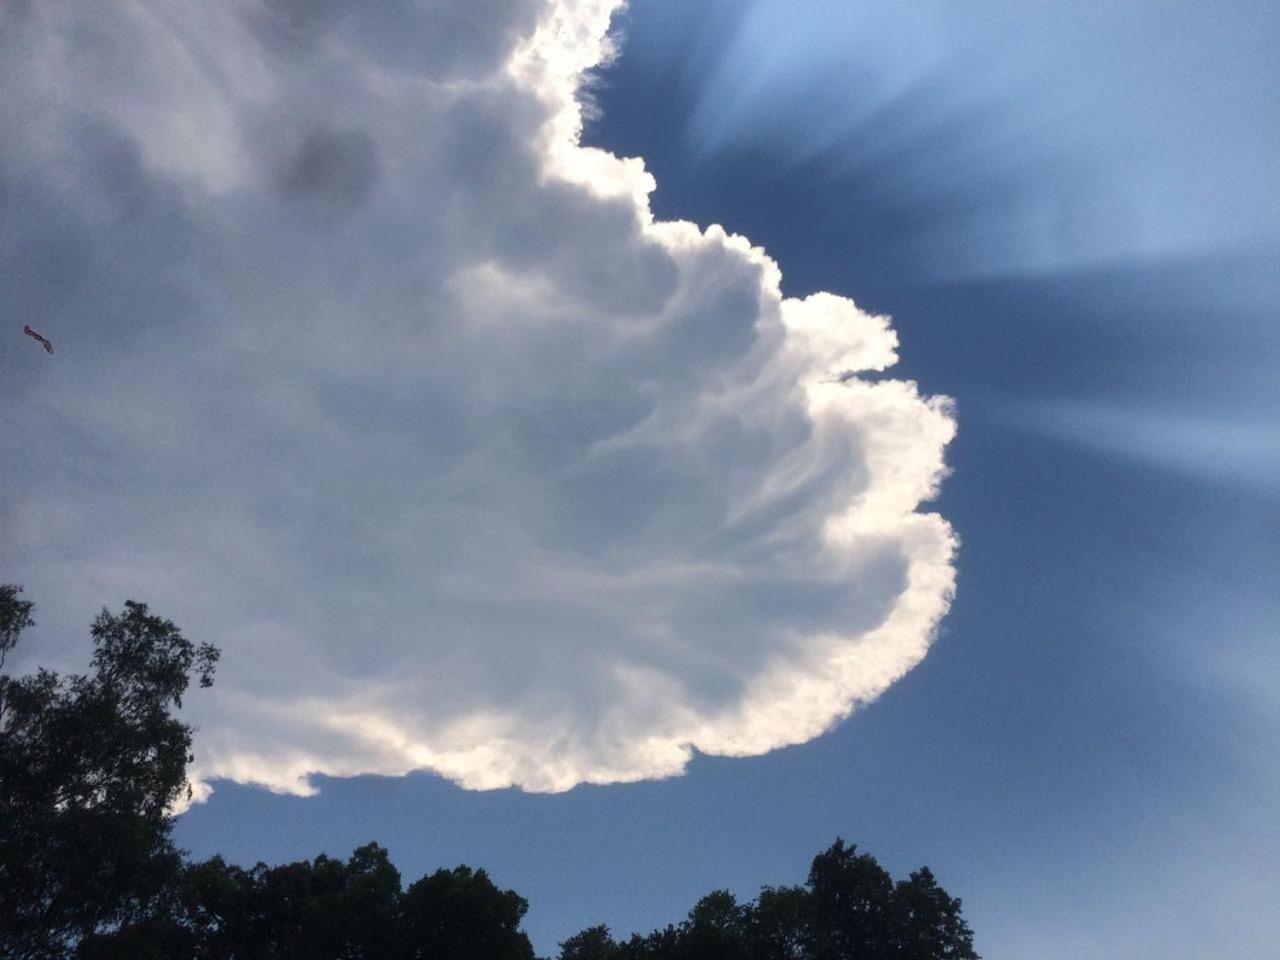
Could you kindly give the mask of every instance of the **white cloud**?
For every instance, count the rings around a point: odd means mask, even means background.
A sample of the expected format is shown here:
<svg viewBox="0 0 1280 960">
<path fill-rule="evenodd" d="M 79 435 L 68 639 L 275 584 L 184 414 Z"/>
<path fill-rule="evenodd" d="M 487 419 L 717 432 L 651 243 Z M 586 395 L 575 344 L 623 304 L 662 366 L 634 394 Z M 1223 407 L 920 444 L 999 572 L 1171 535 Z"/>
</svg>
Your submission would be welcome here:
<svg viewBox="0 0 1280 960">
<path fill-rule="evenodd" d="M 44 603 L 45 625 L 70 629 L 100 603 L 139 598 L 225 651 L 216 687 L 193 698 L 198 774 L 305 793 L 308 775 L 436 770 L 466 786 L 547 789 L 678 774 L 693 751 L 743 756 L 810 739 L 880 693 L 922 658 L 952 593 L 954 537 L 945 520 L 917 508 L 935 494 L 954 425 L 945 399 L 922 397 L 913 382 L 840 376 L 892 366 L 897 339 L 887 322 L 834 295 L 782 299 L 778 266 L 740 236 L 651 217 L 643 162 L 578 147 L 582 73 L 610 54 L 607 30 L 614 2 L 497 0 L 463 6 L 384 3 L 377 17 L 356 5 L 269 2 L 12 7 L 0 32 L 0 251 L 4 316 L 35 317 L 60 348 L 54 359 L 13 348 L 2 356 L 5 447 L 0 513 L 3 570 Z"/>
</svg>

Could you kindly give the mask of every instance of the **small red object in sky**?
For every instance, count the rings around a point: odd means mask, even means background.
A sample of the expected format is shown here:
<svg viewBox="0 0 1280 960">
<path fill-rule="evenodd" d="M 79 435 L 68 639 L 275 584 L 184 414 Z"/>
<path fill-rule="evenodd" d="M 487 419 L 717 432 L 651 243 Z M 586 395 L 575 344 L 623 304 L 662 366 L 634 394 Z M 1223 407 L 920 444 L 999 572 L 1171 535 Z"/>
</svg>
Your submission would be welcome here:
<svg viewBox="0 0 1280 960">
<path fill-rule="evenodd" d="M 53 354 L 54 348 L 50 341 L 35 331 L 29 325 L 24 325 L 24 333 L 29 336 L 40 342 L 49 354 Z"/>
</svg>

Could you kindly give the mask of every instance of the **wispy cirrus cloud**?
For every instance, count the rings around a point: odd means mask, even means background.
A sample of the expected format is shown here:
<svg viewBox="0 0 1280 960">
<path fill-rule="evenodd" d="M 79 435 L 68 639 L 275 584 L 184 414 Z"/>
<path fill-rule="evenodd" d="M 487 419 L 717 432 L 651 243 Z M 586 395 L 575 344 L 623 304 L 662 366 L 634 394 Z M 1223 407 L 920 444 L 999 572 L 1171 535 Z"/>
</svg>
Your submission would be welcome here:
<svg viewBox="0 0 1280 960">
<path fill-rule="evenodd" d="M 1007 404 L 1000 420 L 1009 426 L 1034 431 L 1115 456 L 1156 466 L 1210 481 L 1229 481 L 1262 491 L 1274 490 L 1274 479 L 1280 469 L 1280 429 L 1274 423 L 1152 409 L 1112 403 L 1060 400 Z"/>
</svg>

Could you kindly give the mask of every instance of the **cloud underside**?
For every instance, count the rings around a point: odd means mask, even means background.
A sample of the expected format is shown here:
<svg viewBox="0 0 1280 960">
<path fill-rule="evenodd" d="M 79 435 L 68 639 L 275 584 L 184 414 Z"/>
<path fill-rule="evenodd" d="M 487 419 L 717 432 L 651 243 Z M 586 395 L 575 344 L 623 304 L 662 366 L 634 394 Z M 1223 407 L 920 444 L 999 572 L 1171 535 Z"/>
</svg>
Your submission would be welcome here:
<svg viewBox="0 0 1280 960">
<path fill-rule="evenodd" d="M 528 0 L 357 5 L 196 1 L 158 4 L 33 4 L 0 12 L 0 250 L 5 318 L 34 318 L 60 349 L 53 361 L 12 344 L 3 357 L 6 442 L 27 455 L 4 468 L 0 529 L 12 575 L 71 609 L 136 597 L 225 651 L 216 688 L 191 697 L 201 795 L 219 777 L 305 794 L 311 776 L 434 770 L 472 789 L 517 785 L 536 792 L 678 774 L 694 752 L 749 756 L 810 739 L 882 692 L 923 657 L 952 592 L 954 536 L 943 518 L 918 508 L 935 494 L 954 427 L 947 401 L 879 373 L 897 361 L 892 327 L 837 295 L 783 299 L 777 265 L 740 236 L 651 217 L 644 164 L 578 145 L 583 74 L 608 57 L 611 2 Z"/>
</svg>

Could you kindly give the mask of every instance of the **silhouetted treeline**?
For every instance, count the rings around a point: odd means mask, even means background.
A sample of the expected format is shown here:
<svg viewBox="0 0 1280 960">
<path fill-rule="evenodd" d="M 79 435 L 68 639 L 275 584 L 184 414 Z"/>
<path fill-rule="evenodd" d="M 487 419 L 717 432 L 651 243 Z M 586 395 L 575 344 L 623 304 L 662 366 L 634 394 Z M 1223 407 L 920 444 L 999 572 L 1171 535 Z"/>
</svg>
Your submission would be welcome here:
<svg viewBox="0 0 1280 960">
<path fill-rule="evenodd" d="M 93 674 L 64 677 L 46 670 L 14 679 L 0 671 L 0 960 L 198 958 L 238 960 L 535 960 L 532 945 L 520 926 L 529 905 L 518 893 L 498 888 L 481 868 L 441 869 L 406 886 L 385 849 L 371 842 L 344 861 L 321 855 L 310 861 L 245 869 L 217 858 L 191 863 L 173 846 L 171 807 L 184 793 L 193 731 L 174 716 L 193 677 L 209 686 L 219 651 L 190 643 L 171 622 L 151 615 L 145 605 L 129 601 L 118 615 L 104 610 L 92 626 Z M 872 858 L 839 841 L 815 857 L 804 886 L 765 888 L 752 902 L 740 903 L 726 891 L 711 892 L 677 925 L 617 942 L 605 925 L 585 930 L 560 944 L 559 960 L 977 960 L 959 900 L 949 896 L 923 868 L 897 884 Z M 0 667 L 31 619 L 32 606 L 15 586 L 0 586 Z"/>
<path fill-rule="evenodd" d="M 971 931 L 961 916 L 960 901 L 945 894 L 926 867 L 896 884 L 872 857 L 839 840 L 814 858 L 806 885 L 764 889 L 756 899 L 741 905 L 728 891 L 716 891 L 700 899 L 683 922 L 643 936 L 636 934 L 619 944 L 604 925 L 588 929 L 561 943 L 560 960 L 976 960 Z"/>
</svg>

